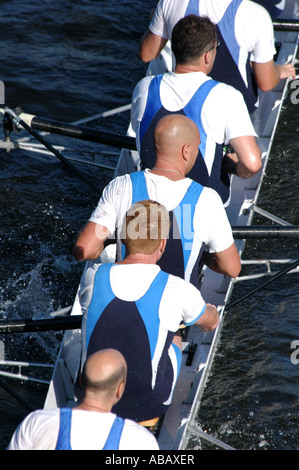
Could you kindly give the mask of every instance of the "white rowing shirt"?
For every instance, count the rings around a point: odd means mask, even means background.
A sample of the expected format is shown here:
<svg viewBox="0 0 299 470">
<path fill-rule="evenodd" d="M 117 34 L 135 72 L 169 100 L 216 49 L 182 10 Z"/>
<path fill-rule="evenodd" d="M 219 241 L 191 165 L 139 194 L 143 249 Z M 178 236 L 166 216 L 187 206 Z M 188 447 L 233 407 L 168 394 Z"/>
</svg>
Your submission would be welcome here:
<svg viewBox="0 0 299 470">
<path fill-rule="evenodd" d="M 50 410 L 38 410 L 31 413 L 24 419 L 15 432 L 8 447 L 8 450 L 55 450 L 59 429 L 60 409 L 52 409 Z M 99 450 L 103 448 L 116 415 L 112 413 L 103 413 L 73 409 L 72 417 L 71 440 L 71 445 L 73 450 Z M 126 420 L 120 441 L 119 450 L 158 450 L 159 446 L 154 436 L 146 429 L 131 420 Z"/>
</svg>

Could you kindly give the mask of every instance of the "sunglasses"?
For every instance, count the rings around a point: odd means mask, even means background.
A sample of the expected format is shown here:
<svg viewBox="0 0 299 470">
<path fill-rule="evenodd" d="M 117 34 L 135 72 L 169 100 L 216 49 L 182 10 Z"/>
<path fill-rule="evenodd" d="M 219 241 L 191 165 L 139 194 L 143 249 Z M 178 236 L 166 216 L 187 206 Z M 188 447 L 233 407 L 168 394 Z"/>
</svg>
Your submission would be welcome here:
<svg viewBox="0 0 299 470">
<path fill-rule="evenodd" d="M 213 49 L 217 49 L 219 47 L 220 43 L 220 41 L 217 41 L 216 45 L 211 48 L 204 53 L 206 53 L 212 51 Z"/>
</svg>

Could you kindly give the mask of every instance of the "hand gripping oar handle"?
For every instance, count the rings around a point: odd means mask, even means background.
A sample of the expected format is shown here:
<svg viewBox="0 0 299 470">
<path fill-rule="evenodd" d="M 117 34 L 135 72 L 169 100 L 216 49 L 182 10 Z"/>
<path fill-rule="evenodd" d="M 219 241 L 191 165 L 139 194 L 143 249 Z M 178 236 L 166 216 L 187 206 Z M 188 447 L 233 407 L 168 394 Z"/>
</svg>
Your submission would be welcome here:
<svg viewBox="0 0 299 470">
<path fill-rule="evenodd" d="M 93 189 L 99 194 L 102 192 L 84 175 L 73 165 L 57 150 L 42 137 L 35 131 L 17 115 L 10 109 L 5 108 L 5 112 L 11 116 L 12 116 L 14 121 L 16 125 L 20 125 L 47 148 L 51 152 L 69 168 Z"/>
</svg>

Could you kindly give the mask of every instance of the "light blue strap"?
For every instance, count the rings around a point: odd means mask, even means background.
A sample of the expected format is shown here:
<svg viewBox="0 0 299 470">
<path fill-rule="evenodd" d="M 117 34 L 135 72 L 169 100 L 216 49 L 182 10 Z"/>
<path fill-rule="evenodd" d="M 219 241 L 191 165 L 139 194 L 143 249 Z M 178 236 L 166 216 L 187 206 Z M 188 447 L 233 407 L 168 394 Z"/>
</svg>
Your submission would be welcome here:
<svg viewBox="0 0 299 470">
<path fill-rule="evenodd" d="M 239 7 L 243 0 L 233 0 L 229 5 L 225 13 L 222 18 L 218 24 L 218 27 L 227 46 L 237 66 L 239 62 L 240 47 L 237 42 L 235 35 L 234 26 L 236 14 Z"/>
<path fill-rule="evenodd" d="M 186 11 L 185 16 L 192 14 L 199 16 L 199 0 L 190 0 L 187 7 Z"/>
<path fill-rule="evenodd" d="M 149 199 L 149 197 L 146 182 L 144 171 L 136 171 L 138 172 L 131 173 L 130 176 L 132 187 L 132 205 L 140 201 Z"/>
<path fill-rule="evenodd" d="M 160 95 L 160 84 L 163 78 L 163 74 L 159 74 L 152 79 L 149 87 L 147 101 L 145 110 L 140 124 L 140 143 L 141 143 L 146 132 L 153 118 L 162 106 Z"/>
<path fill-rule="evenodd" d="M 72 415 L 72 409 L 70 408 L 61 408 L 60 411 L 60 424 L 58 437 L 55 450 L 72 450 L 71 448 L 70 437 L 71 423 Z"/>
<path fill-rule="evenodd" d="M 119 445 L 125 421 L 123 418 L 117 417 L 116 417 L 111 428 L 105 444 L 102 450 L 117 450 L 119 449 Z"/>
</svg>

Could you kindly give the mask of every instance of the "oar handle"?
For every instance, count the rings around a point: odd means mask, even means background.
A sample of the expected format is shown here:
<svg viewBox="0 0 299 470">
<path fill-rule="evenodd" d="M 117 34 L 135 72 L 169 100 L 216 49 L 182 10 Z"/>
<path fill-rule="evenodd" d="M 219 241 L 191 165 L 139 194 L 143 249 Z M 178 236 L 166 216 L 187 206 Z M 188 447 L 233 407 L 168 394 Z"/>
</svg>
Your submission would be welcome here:
<svg viewBox="0 0 299 470">
<path fill-rule="evenodd" d="M 85 127 L 68 124 L 61 122 L 32 116 L 30 122 L 30 126 L 34 129 L 47 132 L 66 136 L 78 139 L 107 145 L 118 148 L 125 148 L 131 150 L 137 150 L 135 138 L 128 136 L 123 136 L 112 133 Z M 27 114 L 20 114 L 20 117 L 26 119 Z"/>
<path fill-rule="evenodd" d="M 279 271 L 263 283 L 259 285 L 251 290 L 250 290 L 239 298 L 225 305 L 225 311 L 226 311 L 252 295 L 259 290 L 260 290 L 276 280 L 285 274 L 294 269 L 299 265 L 299 259 L 293 262 L 293 263 Z"/>
</svg>

